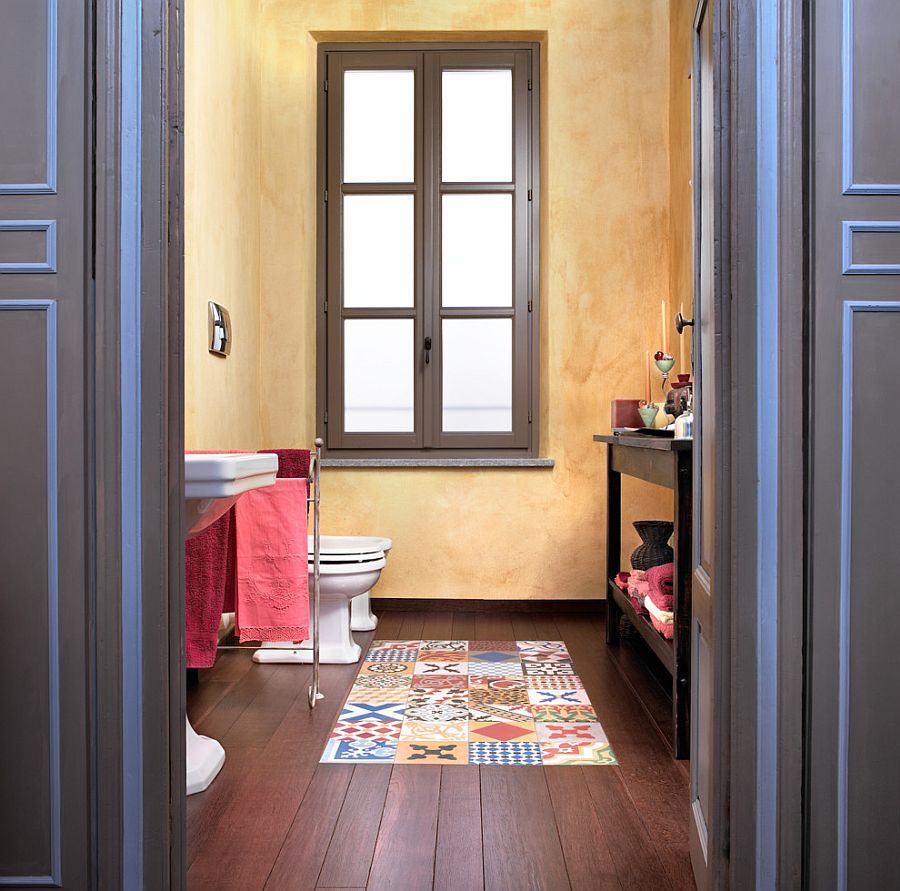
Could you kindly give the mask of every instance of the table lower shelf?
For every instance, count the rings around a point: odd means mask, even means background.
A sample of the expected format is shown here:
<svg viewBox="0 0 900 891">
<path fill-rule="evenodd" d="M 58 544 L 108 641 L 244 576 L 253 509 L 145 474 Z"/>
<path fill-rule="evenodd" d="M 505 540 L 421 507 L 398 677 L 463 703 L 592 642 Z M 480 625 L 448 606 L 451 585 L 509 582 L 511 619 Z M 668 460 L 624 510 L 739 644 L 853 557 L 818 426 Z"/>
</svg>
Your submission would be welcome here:
<svg viewBox="0 0 900 891">
<path fill-rule="evenodd" d="M 648 644 L 670 674 L 675 675 L 675 658 L 673 641 L 662 637 L 655 629 L 648 618 L 637 613 L 633 606 L 629 597 L 613 581 L 609 580 L 609 596 L 615 599 L 616 604 Z"/>
</svg>

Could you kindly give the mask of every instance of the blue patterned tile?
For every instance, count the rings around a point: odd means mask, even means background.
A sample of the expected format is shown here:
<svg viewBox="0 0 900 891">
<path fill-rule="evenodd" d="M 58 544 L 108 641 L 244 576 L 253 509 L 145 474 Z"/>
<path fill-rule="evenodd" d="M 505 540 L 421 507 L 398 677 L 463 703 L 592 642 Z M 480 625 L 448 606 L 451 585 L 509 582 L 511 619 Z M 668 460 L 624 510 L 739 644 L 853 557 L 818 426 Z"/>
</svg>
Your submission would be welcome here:
<svg viewBox="0 0 900 891">
<path fill-rule="evenodd" d="M 538 742 L 469 742 L 469 764 L 513 765 L 536 764 L 542 764 L 541 748 Z"/>
<path fill-rule="evenodd" d="M 359 762 L 386 764 L 394 763 L 397 751 L 397 740 L 356 740 L 332 739 L 327 744 L 322 757 L 320 761 L 324 763 Z"/>
<path fill-rule="evenodd" d="M 353 721 L 366 720 L 389 721 L 403 721 L 407 702 L 393 703 L 346 702 L 339 716 L 338 721 Z"/>
</svg>

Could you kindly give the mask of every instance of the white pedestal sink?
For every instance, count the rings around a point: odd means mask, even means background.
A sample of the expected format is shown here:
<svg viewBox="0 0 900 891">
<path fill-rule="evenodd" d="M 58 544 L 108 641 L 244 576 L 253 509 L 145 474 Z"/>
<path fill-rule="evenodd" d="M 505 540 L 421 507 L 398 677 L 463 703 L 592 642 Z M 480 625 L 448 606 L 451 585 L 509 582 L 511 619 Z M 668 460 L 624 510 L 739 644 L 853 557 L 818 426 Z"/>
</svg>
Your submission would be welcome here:
<svg viewBox="0 0 900 891">
<path fill-rule="evenodd" d="M 187 537 L 192 538 L 228 511 L 242 494 L 253 489 L 274 485 L 278 467 L 277 454 L 185 454 L 185 496 Z M 211 784 L 224 764 L 226 753 L 218 741 L 196 733 L 186 718 L 186 758 L 187 764 L 186 791 L 188 795 L 203 791 Z"/>
</svg>

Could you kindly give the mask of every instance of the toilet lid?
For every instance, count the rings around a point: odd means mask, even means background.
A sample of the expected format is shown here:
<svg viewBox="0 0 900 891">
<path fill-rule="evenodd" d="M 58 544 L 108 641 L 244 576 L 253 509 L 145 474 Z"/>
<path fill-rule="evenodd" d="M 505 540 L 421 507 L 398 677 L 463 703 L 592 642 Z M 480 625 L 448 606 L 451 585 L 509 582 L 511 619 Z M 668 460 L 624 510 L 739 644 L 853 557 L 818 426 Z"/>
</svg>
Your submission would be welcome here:
<svg viewBox="0 0 900 891">
<path fill-rule="evenodd" d="M 357 536 L 321 536 L 320 547 L 320 555 L 323 559 L 339 557 L 370 559 L 379 554 L 385 554 L 392 548 L 392 541 L 388 538 Z M 308 537 L 308 548 L 310 559 L 312 559 L 313 549 L 313 536 Z"/>
</svg>

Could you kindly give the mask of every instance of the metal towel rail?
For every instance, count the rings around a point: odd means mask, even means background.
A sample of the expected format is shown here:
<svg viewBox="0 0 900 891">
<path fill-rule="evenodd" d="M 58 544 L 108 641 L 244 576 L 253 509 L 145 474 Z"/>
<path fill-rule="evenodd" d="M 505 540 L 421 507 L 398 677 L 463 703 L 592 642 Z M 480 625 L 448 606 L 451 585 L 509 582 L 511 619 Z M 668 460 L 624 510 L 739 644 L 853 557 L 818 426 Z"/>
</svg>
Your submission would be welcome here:
<svg viewBox="0 0 900 891">
<path fill-rule="evenodd" d="M 311 504 L 313 508 L 313 580 L 311 618 L 312 641 L 313 645 L 312 682 L 308 689 L 308 703 L 311 710 L 319 700 L 324 699 L 324 695 L 319 688 L 320 664 L 320 632 L 319 628 L 320 610 L 321 523 L 320 519 L 321 487 L 320 483 L 321 453 L 325 442 L 320 438 L 315 438 L 315 450 L 311 454 L 308 477 L 307 515 Z M 220 645 L 216 648 L 223 650 L 249 649 L 256 650 L 260 648 L 255 645 Z"/>
</svg>

